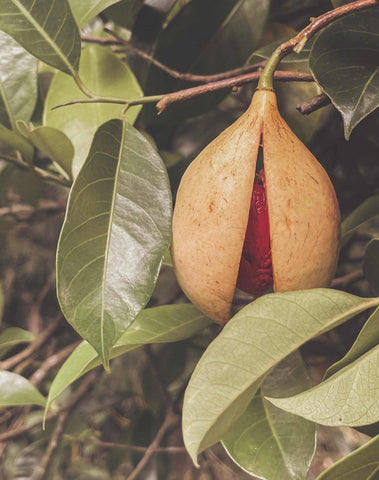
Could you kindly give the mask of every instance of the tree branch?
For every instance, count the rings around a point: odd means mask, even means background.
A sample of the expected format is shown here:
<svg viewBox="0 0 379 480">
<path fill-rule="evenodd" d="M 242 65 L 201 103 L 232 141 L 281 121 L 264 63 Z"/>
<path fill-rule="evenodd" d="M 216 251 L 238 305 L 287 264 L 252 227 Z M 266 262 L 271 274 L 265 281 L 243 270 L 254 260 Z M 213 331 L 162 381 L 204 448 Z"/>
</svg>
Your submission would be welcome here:
<svg viewBox="0 0 379 480">
<path fill-rule="evenodd" d="M 330 99 L 326 94 L 322 93 L 302 103 L 297 105 L 296 108 L 300 113 L 304 115 L 308 115 L 313 112 L 331 103 Z"/>
<path fill-rule="evenodd" d="M 153 454 L 156 450 L 163 438 L 170 428 L 174 426 L 177 423 L 178 419 L 177 415 L 169 408 L 166 415 L 165 419 L 163 423 L 159 429 L 154 439 L 145 452 L 142 458 L 135 468 L 131 473 L 125 480 L 136 480 L 150 459 Z"/>
<path fill-rule="evenodd" d="M 221 90 L 243 85 L 258 80 L 261 74 L 259 71 L 251 73 L 207 84 L 171 93 L 166 95 L 158 102 L 156 106 L 159 114 L 161 114 L 167 107 L 173 103 L 191 99 L 197 96 Z M 293 81 L 310 82 L 314 81 L 313 76 L 309 74 L 300 72 L 282 71 L 276 71 L 274 77 L 275 80 L 286 81 Z"/>
</svg>

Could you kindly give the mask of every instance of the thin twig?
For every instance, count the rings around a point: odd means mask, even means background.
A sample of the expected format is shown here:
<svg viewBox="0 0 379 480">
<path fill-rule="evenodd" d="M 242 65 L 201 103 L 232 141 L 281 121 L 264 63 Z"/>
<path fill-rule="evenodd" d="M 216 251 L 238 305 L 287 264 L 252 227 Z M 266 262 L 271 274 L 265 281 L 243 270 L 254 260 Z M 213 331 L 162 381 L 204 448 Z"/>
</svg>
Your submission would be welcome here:
<svg viewBox="0 0 379 480">
<path fill-rule="evenodd" d="M 144 453 L 147 451 L 148 447 L 137 446 L 128 444 L 100 441 L 96 441 L 95 445 L 100 447 L 109 448 L 114 448 L 123 449 L 139 453 Z M 170 446 L 168 447 L 159 447 L 155 448 L 153 453 L 176 454 L 182 454 L 186 452 L 186 448 L 181 446 Z"/>
<path fill-rule="evenodd" d="M 51 215 L 56 215 L 64 212 L 66 208 L 66 203 L 51 201 L 52 200 L 41 199 L 36 207 L 26 204 L 16 204 L 0 208 L 0 217 L 11 217 L 19 222 L 35 220 L 36 218 L 45 217 Z"/>
<path fill-rule="evenodd" d="M 260 72 L 254 72 L 248 74 L 237 76 L 230 79 L 227 79 L 179 91 L 168 94 L 158 102 L 156 106 L 159 114 L 161 114 L 167 107 L 173 103 L 191 99 L 197 96 L 225 89 L 228 89 L 235 86 L 240 86 L 258 80 L 261 74 Z M 286 81 L 292 81 L 311 82 L 315 80 L 312 75 L 306 73 L 285 71 L 276 71 L 274 77 L 275 80 Z"/>
<path fill-rule="evenodd" d="M 142 471 L 149 461 L 151 457 L 156 450 L 159 446 L 163 438 L 170 428 L 177 424 L 178 420 L 178 416 L 173 412 L 171 408 L 168 409 L 165 419 L 152 442 L 146 450 L 142 458 L 135 468 L 131 473 L 125 480 L 135 480 Z"/>
<path fill-rule="evenodd" d="M 267 61 L 266 60 L 253 64 L 237 68 L 216 74 L 203 75 L 180 72 L 164 64 L 146 52 L 131 44 L 120 37 L 113 31 L 105 27 L 105 31 L 113 37 L 101 37 L 82 35 L 82 40 L 89 43 L 94 43 L 107 46 L 108 45 L 123 46 L 145 60 L 152 64 L 172 77 L 178 79 L 191 82 L 207 83 L 216 81 L 258 70 L 264 67 Z"/>
<path fill-rule="evenodd" d="M 351 284 L 364 278 L 364 273 L 362 269 L 360 269 L 344 275 L 340 277 L 334 279 L 331 284 L 331 288 L 340 289 L 342 289 L 346 287 Z"/>
<path fill-rule="evenodd" d="M 0 363 L 0 370 L 9 370 L 28 357 L 42 346 L 50 337 L 54 332 L 62 319 L 62 317 L 60 313 L 45 330 L 41 334 L 35 341 L 26 348 L 17 354 L 1 362 Z"/>
<path fill-rule="evenodd" d="M 57 421 L 54 431 L 50 439 L 48 447 L 46 451 L 41 460 L 37 475 L 36 480 L 44 480 L 48 477 L 49 469 L 54 454 L 58 448 L 62 437 L 63 436 L 65 427 L 71 413 L 69 409 L 60 414 Z"/>
<path fill-rule="evenodd" d="M 46 376 L 50 370 L 60 363 L 66 359 L 79 344 L 81 342 L 75 342 L 65 347 L 56 353 L 48 357 L 43 363 L 40 368 L 37 369 L 30 378 L 30 382 L 37 386 L 39 385 Z"/>
<path fill-rule="evenodd" d="M 296 108 L 298 111 L 304 115 L 308 115 L 321 108 L 331 103 L 330 99 L 326 94 L 322 93 L 308 100 L 297 105 Z"/>
<path fill-rule="evenodd" d="M 68 409 L 71 411 L 75 408 L 82 398 L 89 390 L 89 389 L 96 379 L 99 371 L 99 368 L 91 372 L 87 377 L 85 377 L 79 386 L 72 395 L 67 405 L 58 410 L 54 412 L 51 412 L 47 415 L 46 420 L 50 420 L 55 418 L 63 412 Z M 0 443 L 21 436 L 30 431 L 34 429 L 36 426 L 41 425 L 41 420 L 39 419 L 34 422 L 27 425 L 20 426 L 20 427 L 9 430 L 0 434 Z"/>
</svg>

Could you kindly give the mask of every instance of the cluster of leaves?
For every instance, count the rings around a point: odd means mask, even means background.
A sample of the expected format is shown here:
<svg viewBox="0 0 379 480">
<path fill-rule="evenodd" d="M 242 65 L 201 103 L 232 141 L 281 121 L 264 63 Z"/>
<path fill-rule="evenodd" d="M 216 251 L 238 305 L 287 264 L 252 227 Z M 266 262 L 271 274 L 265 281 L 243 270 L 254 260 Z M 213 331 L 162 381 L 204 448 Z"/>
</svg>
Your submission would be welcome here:
<svg viewBox="0 0 379 480">
<path fill-rule="evenodd" d="M 0 145 L 3 162 L 0 180 L 5 189 L 15 191 L 21 200 L 31 202 L 32 194 L 24 190 L 25 180 L 16 184 L 22 173 L 28 175 L 34 194 L 41 179 L 71 187 L 66 214 L 57 249 L 57 292 L 63 315 L 84 340 L 70 356 L 54 378 L 46 399 L 27 379 L 13 372 L 0 371 L 1 406 L 38 404 L 48 410 L 67 387 L 101 363 L 108 369 L 110 360 L 147 343 L 177 342 L 192 336 L 211 324 L 193 305 L 184 304 L 145 308 L 151 298 L 170 239 L 172 201 L 181 175 L 189 160 L 244 108 L 244 90 L 234 97 L 223 92 L 176 105 L 159 118 L 142 96 L 168 93 L 191 85 L 133 54 L 129 44 L 148 50 L 159 61 L 180 72 L 212 74 L 266 59 L 277 45 L 294 32 L 292 26 L 280 24 L 291 10 L 292 25 L 298 28 L 308 7 L 322 14 L 316 2 L 288 1 L 286 6 L 259 0 L 224 0 L 158 1 L 154 8 L 141 0 L 39 0 L 3 0 L 0 7 Z M 220 441 L 240 469 L 268 480 L 305 478 L 314 453 L 316 425 L 362 427 L 379 421 L 379 313 L 373 311 L 350 350 L 326 372 L 324 380 L 313 388 L 299 350 L 310 341 L 379 304 L 379 298 L 364 298 L 335 290 L 319 290 L 266 295 L 240 310 L 204 352 L 190 380 L 184 400 L 183 433 L 185 444 L 195 464 L 199 453 Z M 282 69 L 311 72 L 318 84 L 279 87 L 279 102 L 284 115 L 297 134 L 315 150 L 334 178 L 344 215 L 340 273 L 344 273 L 356 230 L 379 213 L 379 200 L 370 166 L 378 147 L 375 135 L 379 85 L 377 62 L 379 50 L 376 28 L 379 18 L 378 8 L 349 15 L 330 24 L 300 54 L 287 56 Z M 377 435 L 371 441 L 320 475 L 320 480 L 341 478 L 349 471 L 350 478 L 369 479 L 379 471 Z M 358 146 L 348 154 L 339 121 L 329 107 L 304 120 L 295 109 L 296 102 L 321 92 L 326 93 L 343 118 L 345 138 Z M 364 252 L 363 267 L 372 292 L 379 292 L 379 238 L 372 238 Z M 34 340 L 31 333 L 11 326 L 0 334 L 0 348 L 3 356 L 16 345 Z M 121 40 L 118 52 L 103 43 L 105 22 Z M 351 162 L 364 179 L 372 176 L 371 190 L 361 186 L 351 169 Z M 80 29 L 97 38 L 97 44 L 82 44 Z M 115 99 L 133 105 L 122 113 Z M 365 160 L 349 157 L 359 149 Z M 83 102 L 53 109 L 74 99 Z M 350 187 L 350 197 L 346 197 L 346 182 Z M 366 285 L 363 295 L 371 295 Z"/>
</svg>

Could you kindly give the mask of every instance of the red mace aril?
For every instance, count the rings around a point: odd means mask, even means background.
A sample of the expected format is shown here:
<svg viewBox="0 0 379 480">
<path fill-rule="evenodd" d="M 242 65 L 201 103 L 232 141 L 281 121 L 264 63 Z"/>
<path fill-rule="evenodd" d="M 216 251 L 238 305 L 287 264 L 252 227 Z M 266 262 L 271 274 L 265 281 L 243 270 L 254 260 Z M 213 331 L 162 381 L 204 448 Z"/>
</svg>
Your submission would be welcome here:
<svg viewBox="0 0 379 480">
<path fill-rule="evenodd" d="M 191 164 L 183 176 L 177 195 L 173 218 L 172 257 L 178 281 L 189 299 L 214 321 L 224 325 L 230 318 L 232 301 L 236 286 L 253 294 L 261 294 L 272 283 L 275 292 L 305 289 L 328 286 L 334 274 L 337 262 L 340 231 L 340 214 L 334 189 L 326 172 L 305 146 L 294 134 L 278 112 L 275 93 L 271 88 L 258 88 L 247 111 L 205 148 Z M 260 145 L 263 156 L 264 181 L 256 183 L 256 166 Z M 264 204 L 268 216 L 261 213 Z"/>
<path fill-rule="evenodd" d="M 263 170 L 261 170 L 254 184 L 252 197 L 242 253 L 237 280 L 237 288 L 249 293 L 257 296 L 263 293 L 273 285 L 273 279 L 271 253 L 270 243 L 268 210 L 264 185 Z"/>
</svg>

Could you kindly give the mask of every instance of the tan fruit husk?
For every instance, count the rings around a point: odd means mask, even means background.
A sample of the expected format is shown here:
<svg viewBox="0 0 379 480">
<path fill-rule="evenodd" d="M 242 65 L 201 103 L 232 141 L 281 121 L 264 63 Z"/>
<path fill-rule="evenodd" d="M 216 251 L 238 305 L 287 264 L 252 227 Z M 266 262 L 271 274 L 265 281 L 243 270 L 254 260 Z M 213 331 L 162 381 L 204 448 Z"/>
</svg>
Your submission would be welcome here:
<svg viewBox="0 0 379 480">
<path fill-rule="evenodd" d="M 177 195 L 173 219 L 172 257 L 178 281 L 189 299 L 208 316 L 218 323 L 223 324 L 229 320 L 232 301 L 236 284 L 248 218 L 259 146 L 262 139 L 266 192 L 269 216 L 271 250 L 275 291 L 286 291 L 328 286 L 334 274 L 338 255 L 340 215 L 335 192 L 327 174 L 315 158 L 293 133 L 278 112 L 275 93 L 267 88 L 256 91 L 248 111 L 207 146 L 191 164 L 183 176 Z"/>
</svg>

